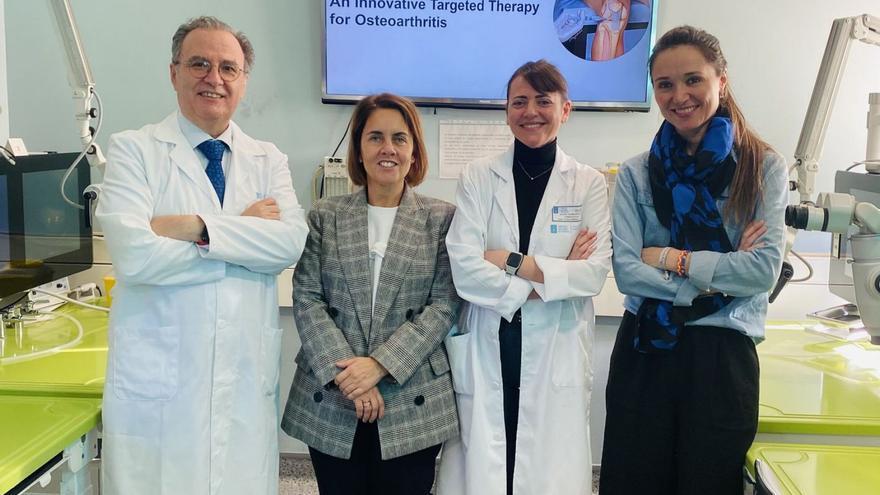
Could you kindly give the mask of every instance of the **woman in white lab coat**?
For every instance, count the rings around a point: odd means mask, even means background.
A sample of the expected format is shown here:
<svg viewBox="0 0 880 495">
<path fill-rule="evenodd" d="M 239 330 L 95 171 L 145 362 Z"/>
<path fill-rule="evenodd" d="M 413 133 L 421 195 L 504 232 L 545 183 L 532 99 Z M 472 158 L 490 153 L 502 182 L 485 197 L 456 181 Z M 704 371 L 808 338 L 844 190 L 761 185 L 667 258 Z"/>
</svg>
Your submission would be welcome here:
<svg viewBox="0 0 880 495">
<path fill-rule="evenodd" d="M 591 366 L 594 314 L 591 297 L 600 292 L 610 268 L 610 219 L 605 181 L 600 173 L 566 155 L 556 144 L 557 132 L 571 111 L 566 82 L 556 67 L 544 61 L 526 63 L 515 72 L 508 83 L 507 120 L 516 140 L 503 154 L 470 164 L 460 176 L 457 194 L 457 210 L 446 240 L 457 291 L 466 301 L 458 332 L 447 339 L 462 432 L 461 439 L 444 445 L 438 487 L 440 495 L 585 494 L 591 491 L 591 459 L 589 447 L 589 407 L 592 375 Z"/>
</svg>

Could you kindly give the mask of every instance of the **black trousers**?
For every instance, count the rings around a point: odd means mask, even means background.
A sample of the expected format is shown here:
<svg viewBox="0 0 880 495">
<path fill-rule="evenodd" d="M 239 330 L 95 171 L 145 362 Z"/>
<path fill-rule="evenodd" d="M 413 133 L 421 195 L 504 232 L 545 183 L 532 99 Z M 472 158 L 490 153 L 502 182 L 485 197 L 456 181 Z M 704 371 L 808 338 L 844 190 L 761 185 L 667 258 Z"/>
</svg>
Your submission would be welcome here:
<svg viewBox="0 0 880 495">
<path fill-rule="evenodd" d="M 512 495 L 513 477 L 515 465 L 516 443 L 520 389 L 521 358 L 522 350 L 521 313 L 517 310 L 511 323 L 502 319 L 499 328 L 499 340 L 503 395 L 503 404 L 505 424 L 507 491 L 508 495 Z"/>
<path fill-rule="evenodd" d="M 607 411 L 600 479 L 600 494 L 605 495 L 636 494 L 689 494 L 742 495 L 742 472 L 745 456 L 757 430 L 758 408 L 759 364 L 753 341 L 736 330 L 714 327 L 685 327 L 675 350 L 665 354 L 641 354 L 633 348 L 633 340 L 636 330 L 636 316 L 628 312 L 623 317 L 611 358 L 606 396 Z"/>
<path fill-rule="evenodd" d="M 437 445 L 414 453 L 383 461 L 381 455 L 377 423 L 368 423 L 358 422 L 350 459 L 343 459 L 324 454 L 310 447 L 309 449 L 320 495 L 428 495 L 434 483 L 436 459 L 442 445 Z"/>
</svg>

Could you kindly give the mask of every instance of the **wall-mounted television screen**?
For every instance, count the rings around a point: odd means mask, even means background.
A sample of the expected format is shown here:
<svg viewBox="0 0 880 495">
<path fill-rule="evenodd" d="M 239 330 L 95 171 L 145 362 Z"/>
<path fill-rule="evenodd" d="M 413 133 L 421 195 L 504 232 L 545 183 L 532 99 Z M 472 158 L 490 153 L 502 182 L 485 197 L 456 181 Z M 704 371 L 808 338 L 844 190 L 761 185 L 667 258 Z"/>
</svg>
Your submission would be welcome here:
<svg viewBox="0 0 880 495">
<path fill-rule="evenodd" d="M 503 108 L 507 81 L 512 72 L 526 61 L 545 59 L 559 67 L 569 83 L 569 95 L 575 108 L 593 110 L 649 111 L 651 96 L 647 62 L 655 35 L 657 0 L 542 0 L 528 1 L 494 0 L 451 1 L 431 0 L 323 0 L 323 103 L 352 103 L 366 95 L 381 92 L 390 92 L 409 97 L 421 105 L 490 108 Z"/>
</svg>

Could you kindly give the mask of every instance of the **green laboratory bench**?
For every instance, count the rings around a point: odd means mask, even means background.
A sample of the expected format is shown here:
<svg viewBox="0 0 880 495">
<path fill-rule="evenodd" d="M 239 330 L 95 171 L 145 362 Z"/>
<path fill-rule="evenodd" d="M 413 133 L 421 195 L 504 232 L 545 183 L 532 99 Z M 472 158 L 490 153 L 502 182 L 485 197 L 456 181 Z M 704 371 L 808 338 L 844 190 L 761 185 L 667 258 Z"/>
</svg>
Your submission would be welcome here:
<svg viewBox="0 0 880 495">
<path fill-rule="evenodd" d="M 65 463 L 60 469 L 63 482 L 67 487 L 77 486 L 68 493 L 90 493 L 87 464 L 94 457 L 97 438 L 96 429 L 100 419 L 101 399 L 85 398 L 8 395 L 0 395 L 0 493 L 6 493 L 10 490 L 24 488 L 37 480 L 28 478 L 47 464 Z"/>
<path fill-rule="evenodd" d="M 66 305 L 53 312 L 75 318 L 83 328 L 81 334 L 76 324 L 63 315 L 28 323 L 21 332 L 6 328 L 6 338 L 0 341 L 0 494 L 17 493 L 42 477 L 43 481 L 59 472 L 64 493 L 85 494 L 94 493 L 86 464 L 96 455 L 97 426 L 100 422 L 101 404 L 107 356 L 108 313 Z"/>
<path fill-rule="evenodd" d="M 8 329 L 0 353 L 0 395 L 9 394 L 44 395 L 59 397 L 85 397 L 98 398 L 102 397 L 107 357 L 107 344 L 108 314 L 91 309 L 74 307 L 68 303 L 54 312 L 77 318 L 83 328 L 83 335 L 77 344 L 54 352 L 60 346 L 72 344 L 80 333 L 75 324 L 66 318 L 60 316 L 44 321 L 29 323 L 20 337 L 13 329 Z"/>
<path fill-rule="evenodd" d="M 880 492 L 880 448 L 831 445 L 814 445 L 754 443 L 748 452 L 746 464 L 747 474 L 751 482 L 759 485 L 757 493 L 779 495 L 875 495 Z M 761 468 L 756 468 L 756 461 L 760 464 Z"/>
<path fill-rule="evenodd" d="M 760 364 L 760 388 L 758 433 L 756 442 L 831 443 L 880 447 L 880 346 L 874 346 L 866 342 L 849 342 L 810 332 L 804 329 L 812 323 L 767 322 L 766 339 L 757 346 Z"/>
</svg>

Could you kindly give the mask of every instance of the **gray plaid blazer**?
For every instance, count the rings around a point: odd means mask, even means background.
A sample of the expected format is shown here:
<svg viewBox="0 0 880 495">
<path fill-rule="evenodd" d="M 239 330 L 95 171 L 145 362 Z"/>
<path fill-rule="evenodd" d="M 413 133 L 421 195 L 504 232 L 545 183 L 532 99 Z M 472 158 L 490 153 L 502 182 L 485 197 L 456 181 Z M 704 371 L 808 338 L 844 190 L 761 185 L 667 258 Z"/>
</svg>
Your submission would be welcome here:
<svg viewBox="0 0 880 495">
<path fill-rule="evenodd" d="M 372 278 L 368 256 L 367 200 L 365 191 L 321 200 L 308 215 L 310 234 L 294 274 L 293 310 L 302 345 L 295 359 L 297 368 L 281 424 L 285 432 L 325 454 L 349 459 L 357 424 L 354 406 L 332 383 L 339 370 L 334 363 L 355 356 L 372 356 L 390 372 L 378 385 L 385 403 L 385 416 L 377 422 L 383 459 L 391 459 L 436 445 L 458 434 L 458 419 L 447 356 L 442 341 L 457 318 L 460 300 L 454 288 L 444 240 L 455 209 L 450 203 L 418 195 L 407 186 L 400 202 L 381 267 L 374 313 L 371 318 Z"/>
</svg>

